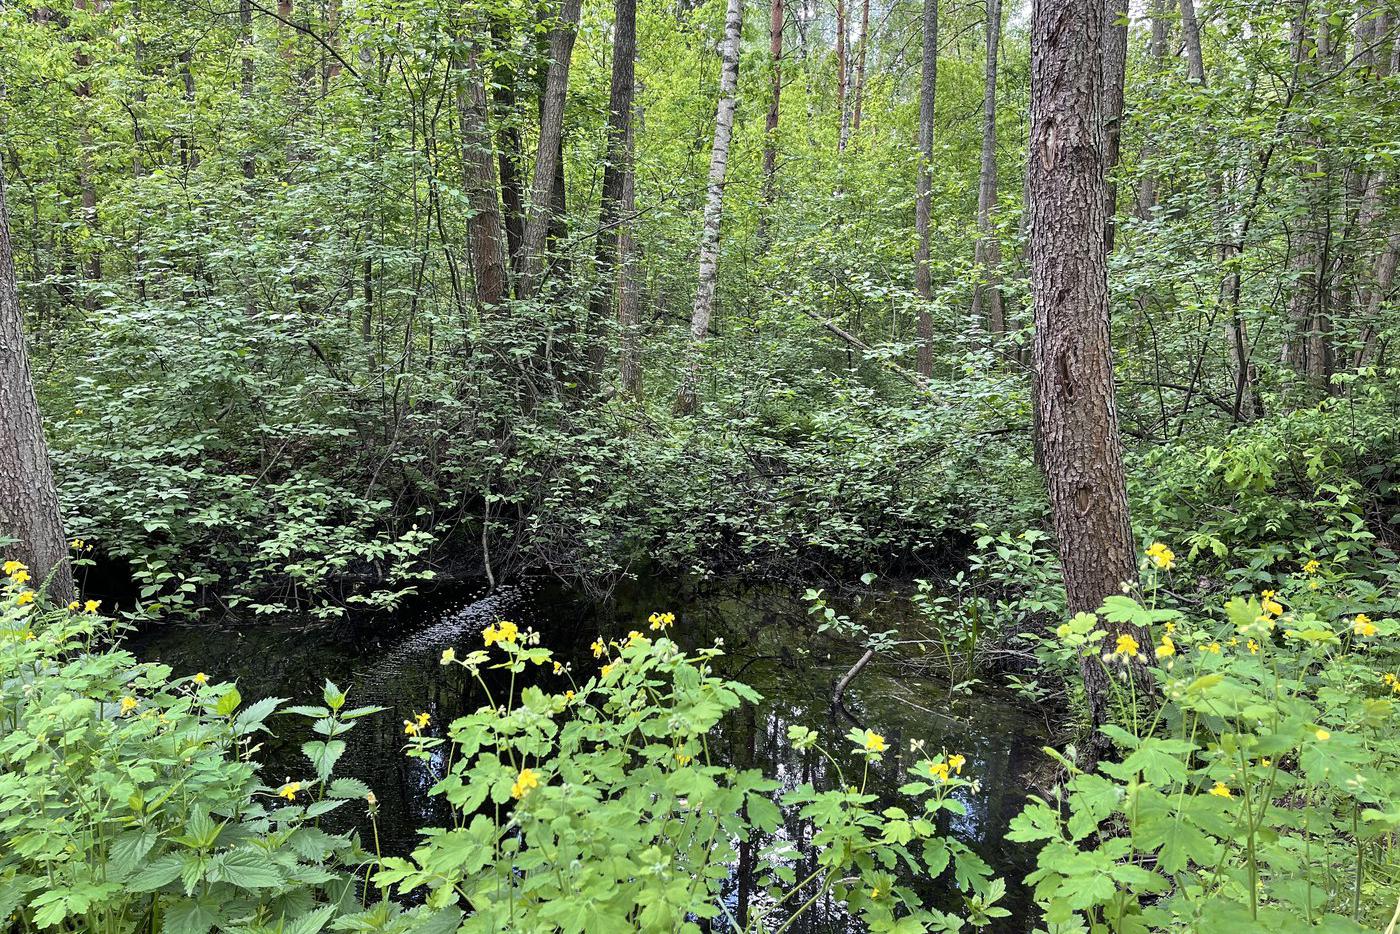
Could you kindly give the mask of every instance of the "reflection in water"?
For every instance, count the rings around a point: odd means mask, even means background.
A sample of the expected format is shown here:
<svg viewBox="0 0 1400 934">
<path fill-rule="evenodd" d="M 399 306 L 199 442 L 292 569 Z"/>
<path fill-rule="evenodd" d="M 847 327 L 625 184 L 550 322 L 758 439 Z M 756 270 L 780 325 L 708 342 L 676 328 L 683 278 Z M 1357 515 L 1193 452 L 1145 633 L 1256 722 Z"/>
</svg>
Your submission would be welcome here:
<svg viewBox="0 0 1400 934">
<path fill-rule="evenodd" d="M 834 753 L 848 783 L 860 782 L 860 759 L 847 755 L 844 735 L 852 726 L 874 729 L 886 736 L 891 749 L 867 777 L 867 790 L 880 795 L 882 806 L 919 807 L 897 792 L 916 761 L 944 750 L 966 756 L 965 776 L 978 779 L 980 788 L 959 791 L 966 816 L 942 814 L 940 830 L 964 841 L 1009 880 L 1011 917 L 999 930 L 1030 931 L 1027 894 L 1015 882 L 1030 869 L 1029 855 L 1003 840 L 1008 821 L 1018 810 L 1045 737 L 1038 715 L 1005 694 L 989 690 L 951 704 L 944 684 L 877 662 L 855 679 L 840 709 L 830 705 L 831 687 L 858 653 L 852 646 L 814 635 L 797 594 L 768 587 L 698 591 L 680 581 L 631 586 L 603 604 L 537 580 L 490 593 L 443 595 L 372 626 L 160 627 L 133 635 L 129 644 L 139 657 L 170 663 L 177 675 L 202 670 L 219 680 L 237 679 L 244 697 L 291 696 L 297 704 L 311 702 L 327 677 L 350 691 L 351 705 L 382 704 L 391 711 L 359 721 L 336 772 L 367 781 L 380 801 L 380 840 L 386 852 L 407 853 L 415 844 L 415 828 L 447 823 L 449 815 L 442 801 L 427 794 L 447 767 L 444 747 L 430 762 L 403 757 L 401 721 L 421 711 L 430 714 L 435 736 L 456 717 L 485 703 L 481 689 L 463 668 L 438 664 L 443 648 L 476 648 L 481 629 L 503 618 L 540 630 L 557 657 L 587 671 L 594 663 L 587 646 L 598 635 L 621 635 L 655 610 L 673 610 L 678 622 L 671 635 L 690 648 L 725 640 L 722 675 L 749 683 L 765 697 L 761 704 L 744 707 L 715 730 L 710 749 L 738 768 L 758 768 L 781 783 L 781 793 L 807 782 L 830 788 L 842 779 L 816 750 L 794 751 L 787 739 L 788 725 L 799 724 L 819 731 L 819 744 Z M 740 921 L 771 908 L 754 878 L 782 863 L 802 879 L 816 868 L 811 856 L 802 857 L 812 827 L 787 808 L 782 825 L 772 835 L 743 845 L 722 896 L 726 910 Z M 309 772 L 298 746 L 311 736 L 304 720 L 284 718 L 259 754 L 269 784 Z M 796 934 L 823 934 L 857 929 L 837 899 L 827 897 L 788 930 Z M 907 880 L 933 903 L 954 910 L 958 903 L 951 883 Z M 900 601 L 889 601 L 881 627 L 917 628 Z M 344 807 L 343 826 L 364 818 Z"/>
</svg>

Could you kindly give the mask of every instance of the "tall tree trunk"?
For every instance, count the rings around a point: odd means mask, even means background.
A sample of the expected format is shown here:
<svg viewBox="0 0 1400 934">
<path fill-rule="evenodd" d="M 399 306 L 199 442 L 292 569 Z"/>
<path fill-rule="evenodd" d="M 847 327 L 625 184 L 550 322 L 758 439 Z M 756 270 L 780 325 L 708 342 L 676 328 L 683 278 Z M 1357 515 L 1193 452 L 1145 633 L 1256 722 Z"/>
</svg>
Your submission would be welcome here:
<svg viewBox="0 0 1400 934">
<path fill-rule="evenodd" d="M 1028 165 L 1031 277 L 1035 319 L 1034 354 L 1045 472 L 1070 613 L 1097 611 L 1104 599 L 1137 579 L 1135 549 L 1130 526 L 1115 399 L 1104 239 L 1104 198 L 1102 141 L 1096 113 L 1103 95 L 1099 51 L 1105 17 L 1102 0 L 1037 0 L 1031 34 L 1031 127 Z M 1109 720 L 1109 677 L 1096 652 L 1080 661 L 1095 731 L 1090 753 L 1101 752 L 1103 739 L 1096 729 Z M 1140 684 L 1144 673 L 1135 659 L 1130 666 Z M 1110 625 L 1107 646 L 1113 648 L 1118 629 Z M 1147 645 L 1145 633 L 1133 632 L 1142 646 Z"/>
<path fill-rule="evenodd" d="M 1201 36 L 1195 9 L 1194 0 L 1181 0 L 1179 4 L 1183 35 L 1188 61 L 1188 76 L 1192 82 L 1203 85 L 1205 81 Z"/>
<path fill-rule="evenodd" d="M 509 47 L 511 39 L 507 23 L 501 16 L 491 16 L 490 21 L 493 49 L 498 58 L 492 83 L 492 104 L 498 124 L 498 164 L 508 258 L 512 273 L 518 278 L 521 269 L 522 245 L 524 237 L 525 201 L 520 167 L 523 161 L 523 145 L 517 121 L 516 69 L 510 64 Z"/>
<path fill-rule="evenodd" d="M 1115 240 L 1115 217 L 1117 209 L 1117 185 L 1115 174 L 1119 164 L 1124 113 L 1127 50 L 1128 44 L 1128 0 L 1107 0 L 1105 7 L 1106 17 L 1102 56 L 1103 89 L 1102 131 L 1104 136 L 1105 206 L 1106 223 L 1104 232 L 1106 248 L 1111 253 Z"/>
<path fill-rule="evenodd" d="M 6 557 L 26 564 L 37 583 L 52 576 L 47 593 L 55 603 L 65 604 L 74 598 L 75 589 L 61 513 L 26 350 L 13 256 L 3 168 L 0 164 L 0 411 L 5 414 L 0 420 L 0 538 L 13 538 L 16 544 L 4 546 Z"/>
<path fill-rule="evenodd" d="M 83 32 L 78 38 L 78 45 L 74 55 L 74 63 L 79 76 L 73 90 L 77 101 L 79 130 L 78 177 L 84 222 L 93 233 L 93 242 L 88 245 L 87 278 L 94 284 L 102 280 L 102 258 L 98 236 L 99 231 L 96 188 L 93 177 L 92 154 L 93 144 L 89 112 L 92 93 L 90 80 L 87 73 L 92 61 L 85 44 L 90 40 L 90 32 L 86 17 L 89 6 L 87 0 L 74 0 L 74 10 L 83 16 Z M 95 291 L 90 289 L 86 301 L 88 308 L 94 307 Z"/>
<path fill-rule="evenodd" d="M 635 139 L 638 122 L 641 118 L 640 106 L 638 112 L 628 123 L 626 170 L 624 174 L 620 206 L 622 222 L 618 246 L 618 272 L 617 295 L 618 321 L 620 336 L 620 377 L 624 393 L 633 399 L 641 395 L 642 383 L 640 296 L 640 274 L 634 230 L 635 198 Z"/>
<path fill-rule="evenodd" d="M 938 0 L 923 0 L 922 19 L 923 56 L 920 87 L 918 137 L 919 161 L 916 182 L 916 223 L 918 243 L 915 261 L 915 284 L 920 300 L 917 316 L 917 373 L 926 380 L 933 375 L 933 325 L 931 305 L 932 293 L 930 262 L 932 179 L 936 101 L 938 34 Z"/>
<path fill-rule="evenodd" d="M 1000 244 L 992 225 L 992 213 L 996 203 L 998 185 L 996 155 L 997 145 L 996 98 L 1001 9 L 1000 0 L 986 0 L 987 11 L 983 114 L 983 131 L 979 180 L 978 213 L 977 221 L 978 233 L 975 249 L 975 261 L 983 271 L 984 284 L 978 284 L 974 290 L 972 315 L 975 321 L 981 322 L 993 339 L 1005 334 L 1006 324 L 1001 293 L 999 286 Z"/>
<path fill-rule="evenodd" d="M 606 359 L 606 346 L 599 331 L 613 313 L 612 304 L 616 289 L 620 231 L 623 222 L 623 198 L 631 170 L 631 126 L 635 77 L 636 35 L 636 0 L 615 0 L 613 53 L 605 162 L 603 170 L 599 225 L 595 251 L 595 270 L 597 278 L 590 301 L 589 354 L 588 385 L 596 385 Z"/>
<path fill-rule="evenodd" d="M 551 30 L 549 48 L 550 60 L 547 73 L 541 117 L 540 135 L 529 206 L 521 248 L 522 258 L 518 292 L 524 299 L 533 296 L 541 283 L 545 267 L 545 249 L 553 214 L 552 208 L 556 198 L 556 176 L 560 169 L 563 123 L 571 56 L 581 9 L 581 0 L 563 0 L 558 21 Z"/>
<path fill-rule="evenodd" d="M 245 130 L 247 137 L 244 142 L 247 147 L 242 158 L 242 171 L 246 180 L 251 180 L 255 177 L 256 167 L 256 159 L 252 144 L 253 133 L 251 108 L 254 85 L 254 62 L 252 54 L 254 39 L 252 17 L 252 0 L 239 0 L 240 51 L 240 75 L 239 92 L 242 115 L 247 124 Z"/>
<path fill-rule="evenodd" d="M 775 198 L 776 185 L 777 130 L 779 125 L 782 82 L 782 64 L 784 13 L 784 0 L 772 0 L 770 23 L 770 60 L 771 70 L 769 107 L 766 119 L 762 163 L 761 209 L 759 215 L 758 237 L 760 245 L 765 248 L 769 240 L 772 210 Z"/>
<path fill-rule="evenodd" d="M 866 81 L 866 68 L 869 40 L 868 36 L 870 7 L 870 0 L 861 0 L 861 14 L 859 22 L 859 31 L 856 42 L 855 78 L 853 92 L 853 108 L 851 128 L 853 133 L 859 132 L 862 120 L 863 103 Z"/>
<path fill-rule="evenodd" d="M 1161 81 L 1164 73 L 1170 29 L 1170 0 L 1152 0 L 1150 10 L 1151 20 L 1149 50 L 1154 81 Z M 1144 173 L 1137 197 L 1137 214 L 1144 219 L 1149 218 L 1158 198 L 1158 181 L 1154 172 Z M 1144 159 L 1151 154 L 1152 144 L 1149 139 L 1144 145 Z M 1139 303 L 1141 307 L 1146 296 L 1144 292 Z"/>
<path fill-rule="evenodd" d="M 195 141 L 195 135 L 193 127 L 196 112 L 195 103 L 195 84 L 192 66 L 193 48 L 186 48 L 179 54 L 180 74 L 186 111 L 183 121 L 184 125 L 180 135 L 180 160 L 182 167 L 188 171 L 192 171 L 199 167 L 200 157 Z"/>
<path fill-rule="evenodd" d="M 847 23 L 845 0 L 836 0 L 836 26 L 835 49 L 837 73 L 837 101 L 839 118 L 838 152 L 844 152 L 849 135 L 848 82 Z"/>
<path fill-rule="evenodd" d="M 696 407 L 701 353 L 708 334 L 713 309 L 720 245 L 720 236 L 728 157 L 735 116 L 743 8 L 742 0 L 728 0 L 723 44 L 720 86 L 699 253 L 697 290 L 691 318 L 691 338 L 687 361 L 678 390 L 676 408 L 679 414 L 690 414 Z"/>
<path fill-rule="evenodd" d="M 502 221 L 498 198 L 495 153 L 490 130 L 488 101 L 478 55 L 477 41 L 482 36 L 477 32 L 472 35 L 470 52 L 457 89 L 457 101 L 460 133 L 463 149 L 464 186 L 471 212 L 468 224 L 470 263 L 474 281 L 474 295 L 478 314 L 486 314 L 499 305 L 506 295 L 507 278 L 502 240 Z"/>
</svg>

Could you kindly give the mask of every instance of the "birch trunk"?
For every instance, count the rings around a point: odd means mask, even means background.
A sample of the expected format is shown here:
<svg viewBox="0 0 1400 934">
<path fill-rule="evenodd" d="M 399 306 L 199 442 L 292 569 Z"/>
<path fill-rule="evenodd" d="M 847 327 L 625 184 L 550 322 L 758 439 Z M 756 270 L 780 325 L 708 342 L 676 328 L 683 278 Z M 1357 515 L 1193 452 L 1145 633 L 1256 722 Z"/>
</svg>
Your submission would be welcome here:
<svg viewBox="0 0 1400 934">
<path fill-rule="evenodd" d="M 689 415 L 696 407 L 701 353 L 709 330 L 713 308 L 719 253 L 724 190 L 736 104 L 743 8 L 742 0 L 728 0 L 722 54 L 721 78 L 699 253 L 698 284 L 692 313 L 689 357 L 678 389 L 676 412 Z"/>
</svg>

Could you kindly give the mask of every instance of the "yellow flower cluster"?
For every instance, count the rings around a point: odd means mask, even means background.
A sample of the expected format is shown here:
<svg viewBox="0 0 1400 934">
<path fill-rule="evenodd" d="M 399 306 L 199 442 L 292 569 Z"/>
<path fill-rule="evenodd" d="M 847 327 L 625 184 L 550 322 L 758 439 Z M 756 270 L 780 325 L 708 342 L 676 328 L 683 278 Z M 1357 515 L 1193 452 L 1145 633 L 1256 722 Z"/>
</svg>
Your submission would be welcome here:
<svg viewBox="0 0 1400 934">
<path fill-rule="evenodd" d="M 1208 793 L 1215 796 L 1226 798 L 1232 798 L 1232 792 L 1228 786 L 1221 782 L 1217 781 Z"/>
<path fill-rule="evenodd" d="M 420 712 L 416 714 L 413 720 L 404 720 L 404 734 L 411 736 L 418 736 L 428 725 L 430 721 L 430 714 Z"/>
<path fill-rule="evenodd" d="M 196 673 L 192 678 L 193 682 L 198 685 L 203 686 L 208 683 L 208 678 L 207 674 L 201 671 Z"/>
<path fill-rule="evenodd" d="M 1155 656 L 1159 659 L 1168 658 L 1176 654 L 1175 644 L 1170 635 L 1164 634 L 1159 645 L 1155 648 Z"/>
<path fill-rule="evenodd" d="M 124 716 L 135 710 L 139 706 L 139 702 L 132 696 L 128 695 L 120 698 L 120 713 Z"/>
<path fill-rule="evenodd" d="M 1284 607 L 1275 600 L 1276 592 L 1272 590 L 1266 590 L 1261 593 L 1261 603 L 1264 613 L 1270 616 L 1276 617 L 1281 616 L 1284 612 Z"/>
<path fill-rule="evenodd" d="M 632 647 L 639 645 L 649 644 L 650 640 L 639 631 L 634 630 L 629 632 L 627 646 Z"/>
<path fill-rule="evenodd" d="M 674 625 L 675 621 L 675 617 L 673 613 L 668 612 L 666 613 L 652 613 L 649 618 L 650 629 L 662 631 Z"/>
<path fill-rule="evenodd" d="M 882 752 L 887 748 L 885 739 L 882 735 L 867 729 L 865 732 L 864 745 L 864 750 L 877 753 Z"/>
<path fill-rule="evenodd" d="M 1159 542 L 1155 542 L 1146 549 L 1146 555 L 1157 568 L 1170 571 L 1175 565 L 1175 555 L 1168 547 Z"/>
<path fill-rule="evenodd" d="M 1315 559 L 1311 559 L 1302 566 L 1302 572 L 1310 576 L 1316 574 L 1320 569 L 1320 563 Z"/>
<path fill-rule="evenodd" d="M 1381 677 L 1382 683 L 1389 687 L 1393 693 L 1400 694 L 1400 677 L 1393 673 L 1387 673 Z"/>
<path fill-rule="evenodd" d="M 530 790 L 539 786 L 539 781 L 535 772 L 529 768 L 523 768 L 511 788 L 511 798 L 518 800 L 524 797 Z"/>
<path fill-rule="evenodd" d="M 947 783 L 952 775 L 961 775 L 962 770 L 966 763 L 966 757 L 960 754 L 950 755 L 946 760 L 940 760 L 929 765 L 930 773 L 942 783 Z"/>
<path fill-rule="evenodd" d="M 1363 638 L 1371 637 L 1376 635 L 1378 631 L 1377 627 L 1365 613 L 1356 616 L 1353 623 L 1353 633 Z"/>
<path fill-rule="evenodd" d="M 519 629 L 515 623 L 508 621 L 502 621 L 497 624 L 487 627 L 483 633 L 485 645 L 489 647 L 498 642 L 504 643 L 509 642 L 514 643 L 519 635 Z"/>
<path fill-rule="evenodd" d="M 601 657 L 606 651 L 606 646 L 600 636 L 590 646 L 594 659 Z"/>
<path fill-rule="evenodd" d="M 1106 653 L 1101 657 L 1104 662 L 1115 662 L 1126 665 L 1135 660 L 1145 663 L 1147 659 L 1140 649 L 1140 645 L 1134 636 L 1128 633 L 1122 633 L 1117 636 L 1115 646 L 1111 653 Z"/>
</svg>

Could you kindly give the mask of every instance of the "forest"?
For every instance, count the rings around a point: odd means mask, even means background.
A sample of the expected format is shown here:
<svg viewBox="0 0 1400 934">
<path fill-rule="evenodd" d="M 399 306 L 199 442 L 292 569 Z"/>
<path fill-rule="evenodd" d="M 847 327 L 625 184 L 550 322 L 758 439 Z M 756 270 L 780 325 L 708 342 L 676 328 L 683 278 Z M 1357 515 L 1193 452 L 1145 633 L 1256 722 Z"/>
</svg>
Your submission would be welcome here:
<svg viewBox="0 0 1400 934">
<path fill-rule="evenodd" d="M 0 933 L 271 934 L 627 931 L 756 934 L 1400 931 L 1400 365 L 1400 2 L 1392 0 L 459 0 L 0 0 Z"/>
</svg>

